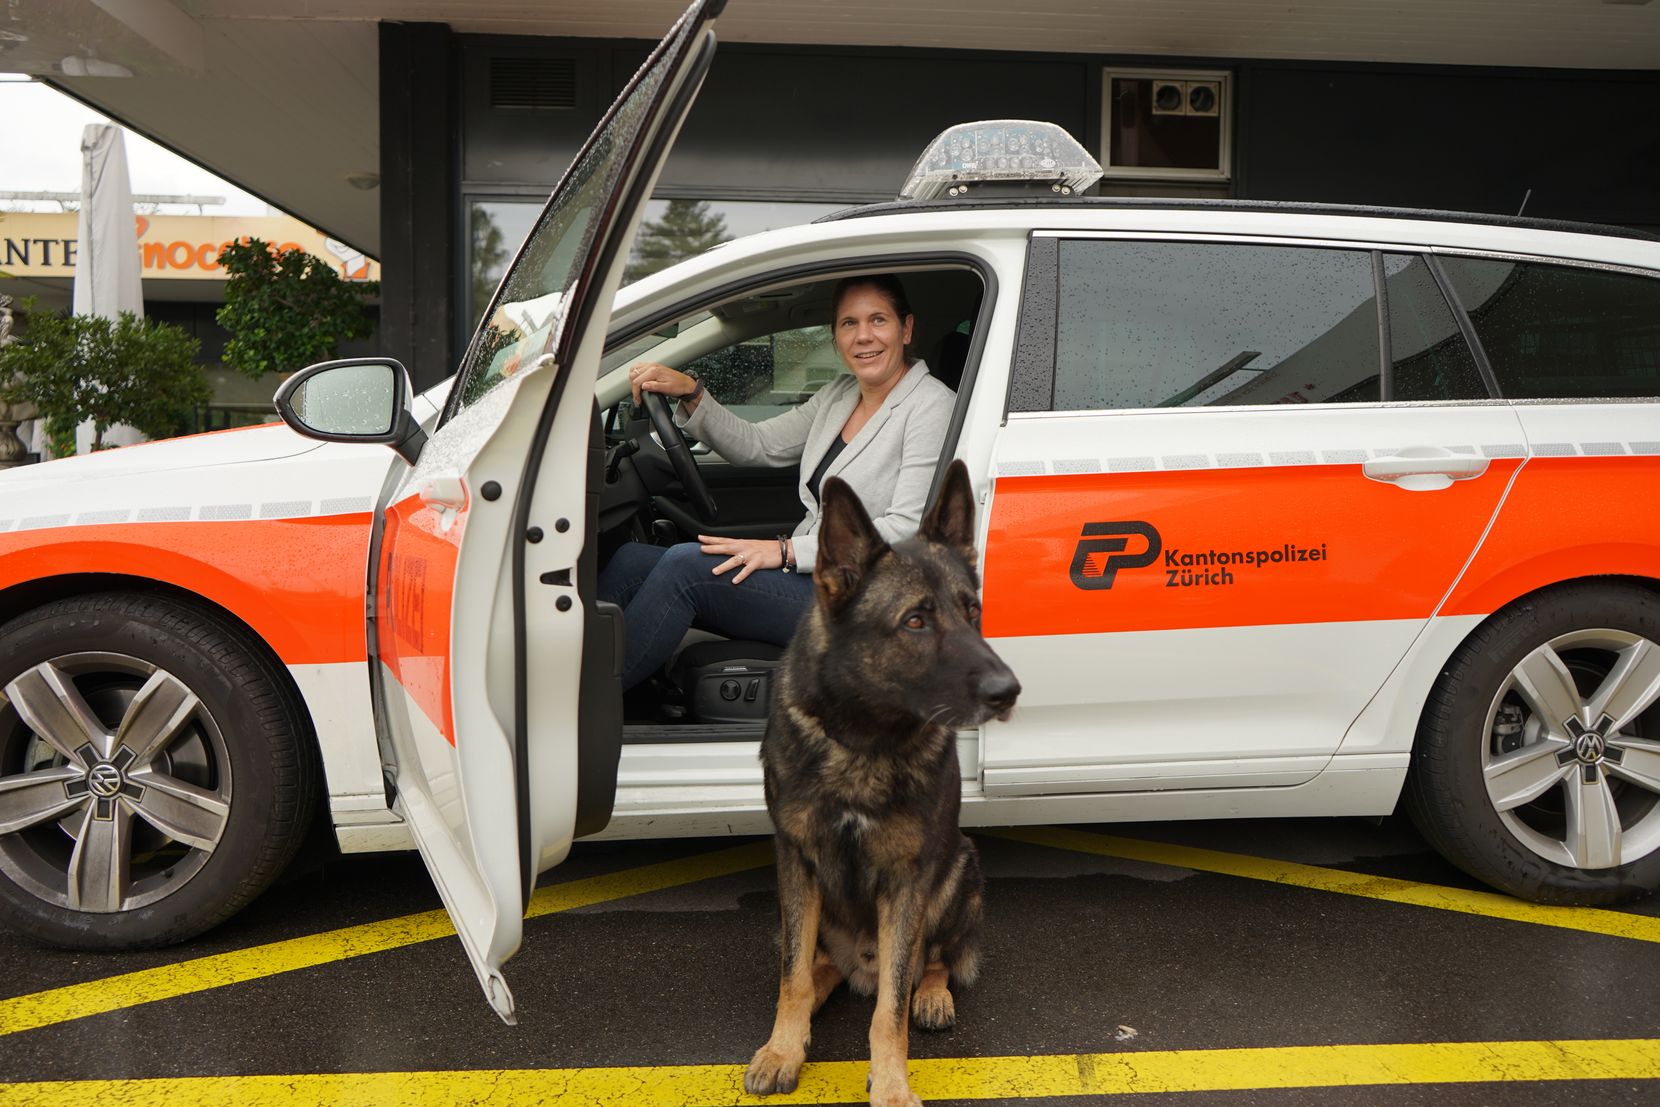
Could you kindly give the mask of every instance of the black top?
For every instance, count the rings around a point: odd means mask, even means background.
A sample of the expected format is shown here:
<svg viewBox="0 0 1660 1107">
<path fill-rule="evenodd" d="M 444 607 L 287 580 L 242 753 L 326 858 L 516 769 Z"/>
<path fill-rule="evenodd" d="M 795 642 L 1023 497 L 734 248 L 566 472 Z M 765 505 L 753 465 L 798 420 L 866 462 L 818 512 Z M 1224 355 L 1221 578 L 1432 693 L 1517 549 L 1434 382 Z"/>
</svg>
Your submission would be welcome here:
<svg viewBox="0 0 1660 1107">
<path fill-rule="evenodd" d="M 830 446 L 811 476 L 808 482 L 808 488 L 816 501 L 821 501 L 820 485 L 828 469 L 835 460 L 843 451 L 847 444 L 839 434 L 833 438 Z"/>
</svg>

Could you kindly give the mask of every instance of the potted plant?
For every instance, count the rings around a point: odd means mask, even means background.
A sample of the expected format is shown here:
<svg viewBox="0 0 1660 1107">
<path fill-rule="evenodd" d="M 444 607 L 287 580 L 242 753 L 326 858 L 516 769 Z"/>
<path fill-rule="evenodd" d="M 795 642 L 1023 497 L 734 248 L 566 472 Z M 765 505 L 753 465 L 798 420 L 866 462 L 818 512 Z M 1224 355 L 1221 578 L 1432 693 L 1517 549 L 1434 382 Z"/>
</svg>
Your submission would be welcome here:
<svg viewBox="0 0 1660 1107">
<path fill-rule="evenodd" d="M 22 463 L 27 455 L 27 448 L 17 434 L 17 427 L 21 422 L 36 417 L 34 405 L 26 401 L 11 401 L 0 398 L 0 469 L 9 468 Z M 0 350 L 11 344 L 15 339 L 11 332 L 14 324 L 11 295 L 0 295 Z"/>
</svg>

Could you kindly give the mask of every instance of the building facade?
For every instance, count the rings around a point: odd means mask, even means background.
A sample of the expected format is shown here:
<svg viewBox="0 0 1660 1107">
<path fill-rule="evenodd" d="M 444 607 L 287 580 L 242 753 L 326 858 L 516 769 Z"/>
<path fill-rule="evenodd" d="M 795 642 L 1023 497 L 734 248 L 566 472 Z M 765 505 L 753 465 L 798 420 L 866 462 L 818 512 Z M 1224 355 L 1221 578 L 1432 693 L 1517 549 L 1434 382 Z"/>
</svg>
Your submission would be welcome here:
<svg viewBox="0 0 1660 1107">
<path fill-rule="evenodd" d="M 725 43 L 668 162 L 646 221 L 662 223 L 670 202 L 728 236 L 811 219 L 848 205 L 891 199 L 928 140 L 953 122 L 1028 117 L 1059 123 L 1109 170 L 1100 192 L 1440 208 L 1660 228 L 1660 71 L 1509 68 Z M 489 293 L 564 167 L 653 44 L 645 41 L 457 34 L 443 24 L 383 23 L 379 27 L 383 347 L 409 364 L 420 385 L 450 373 Z"/>
</svg>

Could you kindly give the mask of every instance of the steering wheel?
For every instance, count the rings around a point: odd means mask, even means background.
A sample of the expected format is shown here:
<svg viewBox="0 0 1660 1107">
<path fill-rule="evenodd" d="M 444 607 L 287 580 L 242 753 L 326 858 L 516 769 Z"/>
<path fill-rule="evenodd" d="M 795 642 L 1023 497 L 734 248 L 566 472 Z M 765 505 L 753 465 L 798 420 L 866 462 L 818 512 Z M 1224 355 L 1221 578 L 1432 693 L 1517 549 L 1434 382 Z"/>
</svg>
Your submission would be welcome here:
<svg viewBox="0 0 1660 1107">
<path fill-rule="evenodd" d="M 718 518 L 718 508 L 679 428 L 675 425 L 666 397 L 659 392 L 641 391 L 643 405 L 659 440 L 678 479 L 702 520 L 711 523 Z"/>
</svg>

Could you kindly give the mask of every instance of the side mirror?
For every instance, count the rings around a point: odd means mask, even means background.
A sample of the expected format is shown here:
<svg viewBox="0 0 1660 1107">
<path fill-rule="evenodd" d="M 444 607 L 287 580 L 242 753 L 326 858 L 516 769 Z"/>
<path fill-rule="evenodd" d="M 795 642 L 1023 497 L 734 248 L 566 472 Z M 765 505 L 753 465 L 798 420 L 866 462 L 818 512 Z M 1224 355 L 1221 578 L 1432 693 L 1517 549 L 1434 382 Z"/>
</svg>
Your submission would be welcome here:
<svg viewBox="0 0 1660 1107">
<path fill-rule="evenodd" d="M 353 358 L 316 363 L 292 375 L 277 391 L 273 400 L 283 422 L 302 435 L 324 441 L 386 444 L 413 466 L 427 437 L 410 409 L 412 391 L 407 371 L 397 360 L 386 358 Z"/>
</svg>

